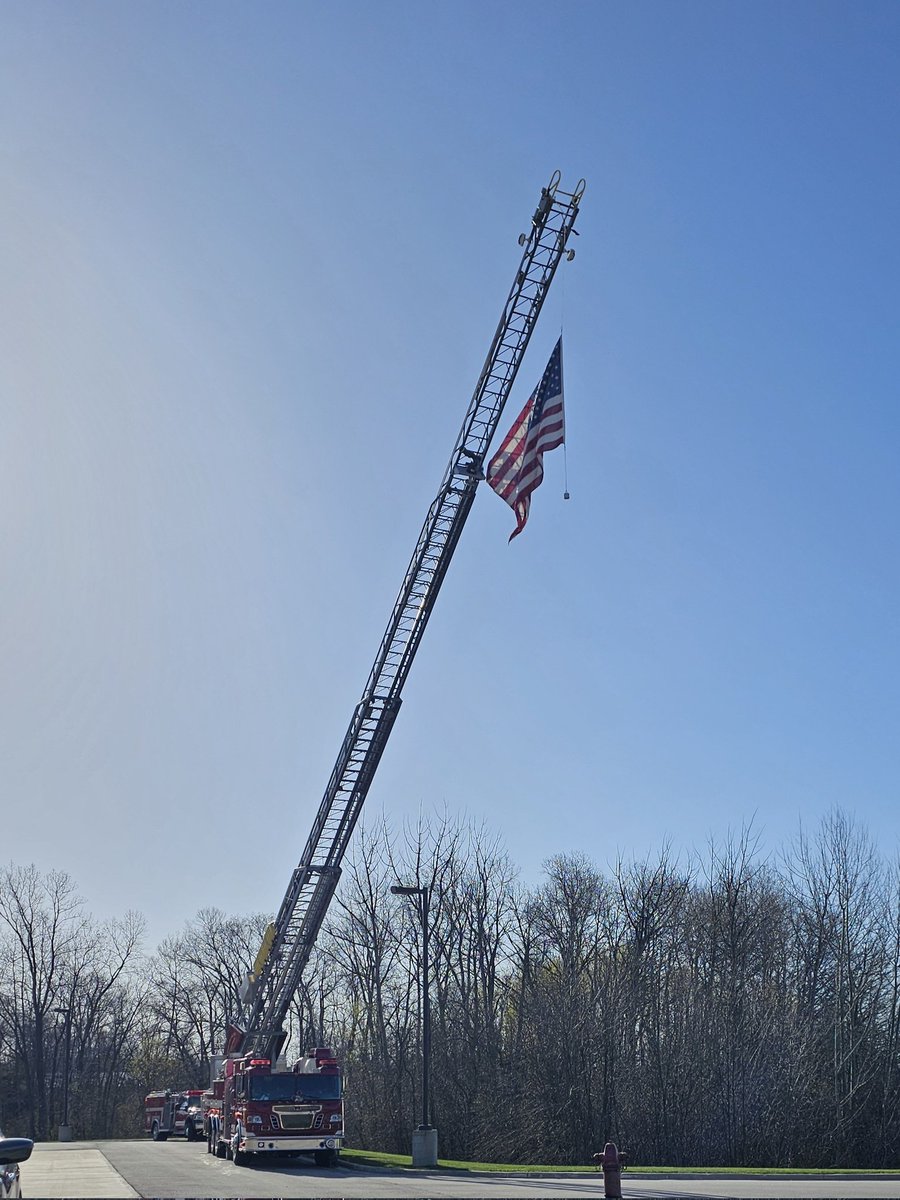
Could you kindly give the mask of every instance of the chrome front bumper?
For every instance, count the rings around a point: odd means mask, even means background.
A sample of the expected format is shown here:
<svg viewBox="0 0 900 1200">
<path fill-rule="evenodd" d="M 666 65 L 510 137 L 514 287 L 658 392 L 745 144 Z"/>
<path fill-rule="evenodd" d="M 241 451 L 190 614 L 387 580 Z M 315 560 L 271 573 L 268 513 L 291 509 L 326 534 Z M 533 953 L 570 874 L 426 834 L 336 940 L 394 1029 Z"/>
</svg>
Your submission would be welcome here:
<svg viewBox="0 0 900 1200">
<path fill-rule="evenodd" d="M 291 1151 L 312 1152 L 318 1150 L 340 1150 L 344 1139 L 342 1135 L 326 1136 L 315 1134 L 287 1136 L 257 1137 L 245 1132 L 238 1143 L 238 1150 L 247 1153 L 286 1153 Z"/>
</svg>

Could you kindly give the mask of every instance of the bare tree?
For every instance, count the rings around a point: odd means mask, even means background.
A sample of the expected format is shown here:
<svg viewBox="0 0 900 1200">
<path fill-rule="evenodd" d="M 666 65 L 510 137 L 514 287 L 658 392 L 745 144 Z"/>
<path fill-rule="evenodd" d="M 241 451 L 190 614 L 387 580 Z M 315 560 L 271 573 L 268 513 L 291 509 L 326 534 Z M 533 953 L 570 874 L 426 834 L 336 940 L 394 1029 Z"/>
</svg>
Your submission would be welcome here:
<svg viewBox="0 0 900 1200">
<path fill-rule="evenodd" d="M 225 1028 L 240 1013 L 240 990 L 256 958 L 269 918 L 259 913 L 242 918 L 228 917 L 216 908 L 206 908 L 187 924 L 182 933 L 164 940 L 149 966 L 150 1002 L 156 1023 L 147 1029 L 143 1053 L 146 1062 L 155 1073 L 155 1086 L 205 1086 L 209 1083 L 211 1059 L 224 1043 Z"/>
<path fill-rule="evenodd" d="M 847 815 L 836 809 L 825 817 L 815 838 L 799 835 L 786 861 L 798 944 L 798 988 L 804 1015 L 813 1033 L 807 1044 L 806 1096 L 814 1098 L 819 1152 L 825 1144 L 834 1163 L 852 1165 L 857 1161 L 870 1119 L 868 1111 L 883 1071 L 884 1005 L 890 1002 L 892 968 L 888 951 L 892 926 L 885 870 L 867 834 Z"/>
<path fill-rule="evenodd" d="M 32 1137 L 48 1138 L 52 1125 L 66 1117 L 79 1133 L 95 1134 L 116 1127 L 116 1113 L 125 1090 L 124 1082 L 132 1052 L 130 1036 L 141 995 L 134 973 L 143 934 L 143 920 L 134 913 L 100 926 L 85 914 L 70 877 L 58 871 L 42 876 L 34 867 L 8 867 L 0 880 L 0 924 L 5 934 L 0 940 L 5 985 L 0 991 L 0 1020 L 8 1031 L 7 1044 L 14 1063 L 12 1077 L 19 1082 L 21 1109 Z"/>
<path fill-rule="evenodd" d="M 73 881 L 64 873 L 54 871 L 43 877 L 34 866 L 22 867 L 11 865 L 0 874 L 0 921 L 6 927 L 5 964 L 10 987 L 4 998 L 4 1017 L 12 1031 L 16 1057 L 22 1071 L 30 1118 L 30 1135 L 45 1139 L 49 1133 L 49 1092 L 46 1065 L 48 1026 L 56 1025 L 54 1009 L 71 1004 L 73 971 L 78 960 L 81 936 L 87 923 Z"/>
</svg>

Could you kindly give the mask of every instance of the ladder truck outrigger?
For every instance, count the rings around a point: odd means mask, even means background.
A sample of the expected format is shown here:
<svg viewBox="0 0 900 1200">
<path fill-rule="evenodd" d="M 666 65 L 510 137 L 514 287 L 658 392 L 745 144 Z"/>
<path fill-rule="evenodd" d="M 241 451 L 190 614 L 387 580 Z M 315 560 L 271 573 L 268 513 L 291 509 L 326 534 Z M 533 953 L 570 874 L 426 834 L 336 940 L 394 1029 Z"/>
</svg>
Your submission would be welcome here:
<svg viewBox="0 0 900 1200">
<path fill-rule="evenodd" d="M 528 231 L 519 236 L 522 258 L 436 498 L 431 504 L 361 698 L 354 711 L 304 849 L 244 990 L 241 1016 L 227 1031 L 222 1071 L 207 1094 L 207 1150 L 242 1164 L 252 1155 L 312 1153 L 319 1165 L 335 1165 L 344 1136 L 340 1070 L 330 1049 L 313 1048 L 289 1070 L 278 1065 L 287 1036 L 284 1024 L 339 879 L 342 860 L 400 707 L 402 689 L 484 473 L 485 457 L 558 265 L 564 255 L 571 260 L 575 252 L 567 248 L 585 186 L 582 179 L 571 193 L 561 190 L 558 170 L 542 192 Z"/>
</svg>

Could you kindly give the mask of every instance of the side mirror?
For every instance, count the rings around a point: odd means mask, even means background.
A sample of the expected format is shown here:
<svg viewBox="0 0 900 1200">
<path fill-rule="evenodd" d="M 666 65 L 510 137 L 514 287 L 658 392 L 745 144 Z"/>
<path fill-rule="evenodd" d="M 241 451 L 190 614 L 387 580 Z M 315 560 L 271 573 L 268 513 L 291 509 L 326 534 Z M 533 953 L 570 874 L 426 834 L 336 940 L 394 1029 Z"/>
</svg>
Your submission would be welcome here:
<svg viewBox="0 0 900 1200">
<path fill-rule="evenodd" d="M 26 1138 L 2 1138 L 0 1142 L 0 1165 L 24 1162 L 30 1157 L 33 1147 L 33 1142 Z"/>
</svg>

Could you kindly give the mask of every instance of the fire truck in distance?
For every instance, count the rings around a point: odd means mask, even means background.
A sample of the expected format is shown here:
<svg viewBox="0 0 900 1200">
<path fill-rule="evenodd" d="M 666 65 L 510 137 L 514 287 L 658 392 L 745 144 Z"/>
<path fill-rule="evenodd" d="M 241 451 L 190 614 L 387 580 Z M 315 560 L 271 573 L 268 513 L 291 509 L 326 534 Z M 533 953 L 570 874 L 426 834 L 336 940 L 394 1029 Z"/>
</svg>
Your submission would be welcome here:
<svg viewBox="0 0 900 1200">
<path fill-rule="evenodd" d="M 169 1135 L 184 1136 L 189 1141 L 202 1139 L 204 1135 L 204 1115 L 201 1099 L 203 1095 L 203 1089 L 190 1089 L 182 1092 L 160 1091 L 149 1093 L 145 1098 L 145 1130 L 154 1141 L 165 1141 Z"/>
<path fill-rule="evenodd" d="M 224 1073 L 204 1095 L 205 1122 L 208 1153 L 233 1160 L 236 1165 L 246 1164 L 252 1155 L 312 1155 L 318 1167 L 336 1166 L 344 1134 L 343 1121 L 342 1076 L 331 1048 L 314 1048 L 290 1069 L 273 1069 L 269 1058 L 247 1056 L 227 1059 L 224 1064 Z"/>
</svg>

